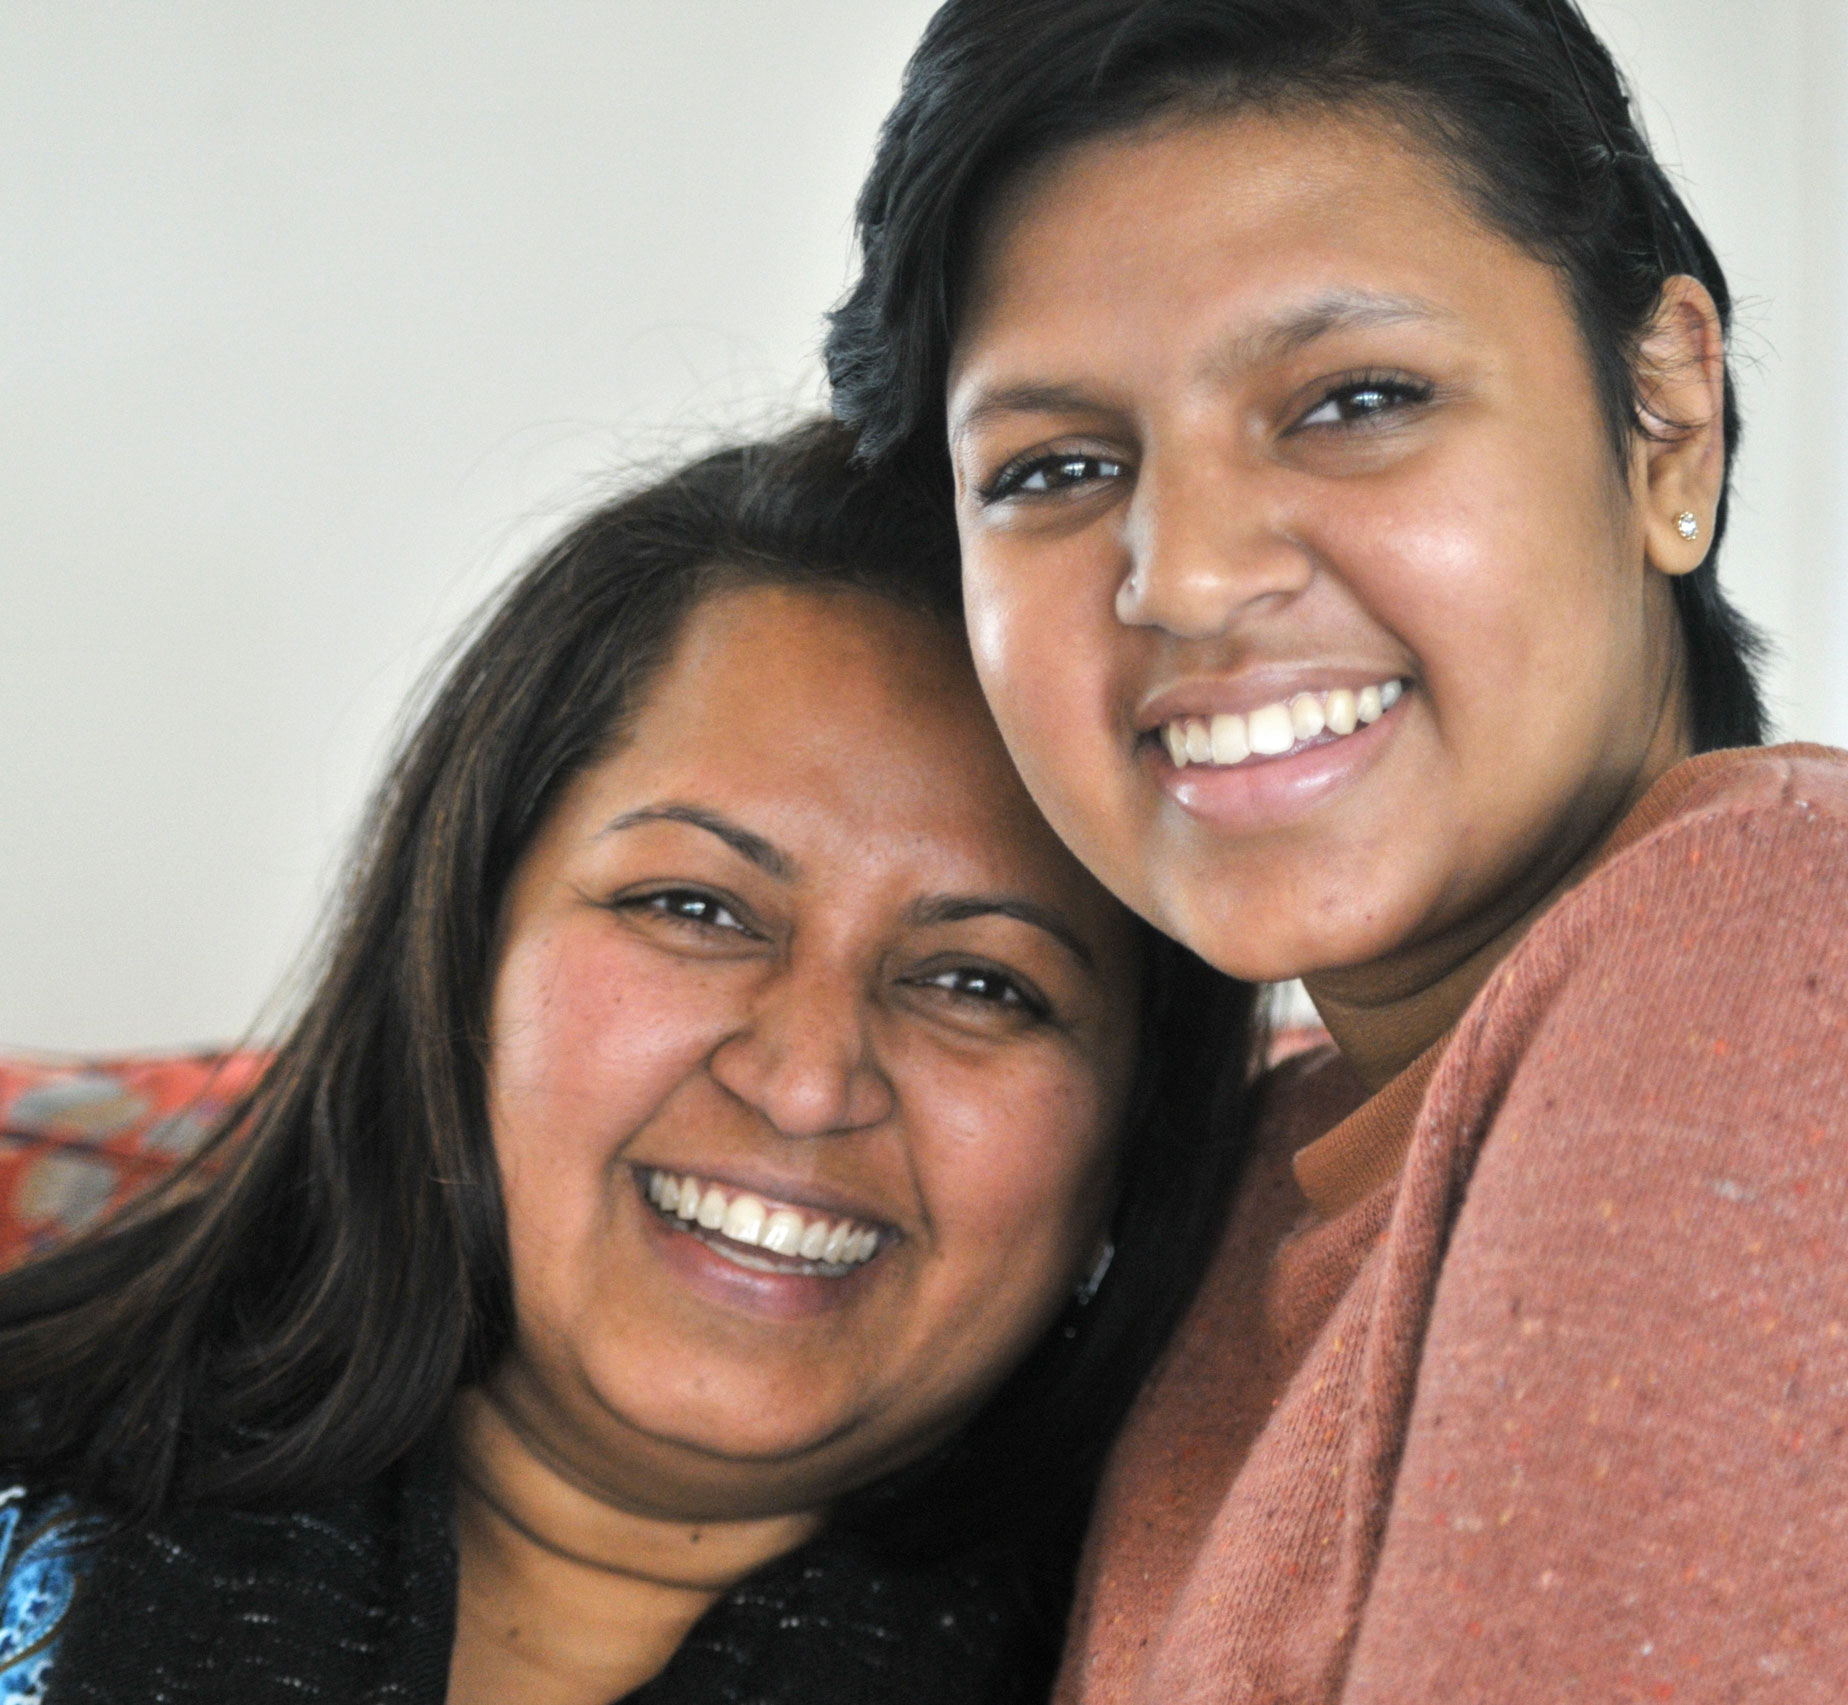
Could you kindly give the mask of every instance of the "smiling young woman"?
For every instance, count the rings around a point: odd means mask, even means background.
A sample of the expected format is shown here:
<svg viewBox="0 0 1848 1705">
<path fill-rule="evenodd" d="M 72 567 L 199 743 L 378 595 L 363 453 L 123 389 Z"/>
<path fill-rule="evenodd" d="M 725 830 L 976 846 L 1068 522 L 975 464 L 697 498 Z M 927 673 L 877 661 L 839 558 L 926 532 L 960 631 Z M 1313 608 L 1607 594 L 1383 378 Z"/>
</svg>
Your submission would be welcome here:
<svg viewBox="0 0 1848 1705">
<path fill-rule="evenodd" d="M 1076 850 L 1144 915 L 1215 960 L 1256 978 L 1306 976 L 1348 1056 L 1377 1087 L 1443 1030 L 1546 896 L 1689 746 L 1670 579 L 1703 556 L 1671 531 L 1675 513 L 1716 507 L 1723 458 L 1718 430 L 1694 430 L 1613 459 L 1571 308 L 1554 270 L 1485 227 L 1389 114 L 1357 108 L 1158 124 L 1068 151 L 995 211 L 949 376 L 950 429 L 979 667 L 1031 787 Z M 1711 297 L 1691 280 L 1677 286 L 1642 354 L 1658 367 L 1649 400 L 1666 419 L 1718 423 L 1722 341 Z"/>
<path fill-rule="evenodd" d="M 1252 995 L 1139 924 L 1068 854 L 1025 795 L 983 702 L 954 609 L 954 529 L 906 484 L 851 469 L 845 436 L 829 424 L 711 457 L 587 517 L 518 581 L 455 663 L 387 784 L 324 975 L 271 1069 L 201 1163 L 81 1243 L 0 1279 L 0 1460 L 21 1482 L 0 1493 L 0 1687 L 30 1699 L 569 1705 L 1030 1699 L 1045 1693 L 1089 1494 L 1107 1441 L 1211 1252 L 1236 1156 L 1218 1083 L 1247 1046 Z"/>
<path fill-rule="evenodd" d="M 865 267 L 830 334 L 837 407 L 868 455 L 914 466 L 959 516 L 967 619 L 981 681 L 1028 788 L 1068 846 L 1140 915 L 1238 977 L 1305 980 L 1339 1048 L 1271 1075 L 1255 1158 L 1203 1293 L 1130 1424 L 1100 1502 L 1061 1698 L 1367 1700 L 1651 1697 L 1837 1696 L 1848 1681 L 1832 1583 L 1848 1570 L 1848 1463 L 1816 1458 L 1848 1374 L 1848 1283 L 1835 1270 L 1848 1090 L 1848 761 L 1825 748 L 1765 749 L 1751 635 L 1716 581 L 1737 427 L 1726 366 L 1730 301 L 1719 264 L 1642 140 L 1612 60 L 1567 0 L 950 0 L 926 31 L 860 204 Z"/>
</svg>

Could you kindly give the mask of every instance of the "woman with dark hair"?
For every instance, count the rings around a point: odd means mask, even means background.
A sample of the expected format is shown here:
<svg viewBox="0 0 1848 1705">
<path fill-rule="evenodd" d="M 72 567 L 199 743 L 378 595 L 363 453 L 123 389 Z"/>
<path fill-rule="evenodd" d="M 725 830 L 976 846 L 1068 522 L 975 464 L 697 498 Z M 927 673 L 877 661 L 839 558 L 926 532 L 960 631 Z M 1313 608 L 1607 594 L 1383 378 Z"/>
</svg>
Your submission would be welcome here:
<svg viewBox="0 0 1848 1705">
<path fill-rule="evenodd" d="M 900 479 L 854 472 L 836 427 L 713 455 L 582 520 L 520 578 L 459 657 L 384 788 L 322 979 L 266 1076 L 199 1163 L 97 1234 L 0 1280 L 0 1458 L 19 1483 L 0 1497 L 0 1685 L 17 1700 L 470 1702 L 1016 1700 L 1044 1693 L 1091 1483 L 1109 1436 L 1212 1248 L 1235 1150 L 1208 1139 L 1222 1059 L 1244 1060 L 1251 994 L 1143 928 L 1070 859 L 1021 791 L 981 700 L 955 614 L 954 531 Z"/>
<path fill-rule="evenodd" d="M 1731 301 L 1716 257 L 1649 150 L 1614 62 L 1570 0 L 949 0 L 916 53 L 859 205 L 865 267 L 831 327 L 836 407 L 868 460 L 910 466 L 959 516 L 967 619 L 984 688 L 1029 790 L 1068 845 L 1131 908 L 1233 976 L 1304 979 L 1337 1045 L 1266 1080 L 1252 1155 L 1212 1271 L 1105 1472 L 1059 1696 L 1067 1700 L 1838 1699 L 1848 1692 L 1848 1453 L 1839 1448 L 1848 1359 L 1842 1143 L 1848 1134 L 1848 764 L 1825 747 L 1765 748 L 1754 638 L 1716 579 L 1738 425 L 1726 360 Z"/>
</svg>

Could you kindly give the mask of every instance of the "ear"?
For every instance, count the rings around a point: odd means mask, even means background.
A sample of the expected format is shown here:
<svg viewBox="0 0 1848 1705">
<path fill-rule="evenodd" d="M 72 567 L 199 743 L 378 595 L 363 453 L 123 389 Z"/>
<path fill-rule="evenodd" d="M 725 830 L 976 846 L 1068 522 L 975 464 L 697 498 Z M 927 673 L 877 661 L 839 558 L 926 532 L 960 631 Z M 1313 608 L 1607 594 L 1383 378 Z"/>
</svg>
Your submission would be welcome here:
<svg viewBox="0 0 1848 1705">
<path fill-rule="evenodd" d="M 1690 276 L 1678 275 L 1667 279 L 1658 308 L 1638 352 L 1638 375 L 1644 427 L 1633 456 L 1632 483 L 1643 523 L 1646 560 L 1651 567 L 1674 576 L 1698 569 L 1710 550 L 1725 475 L 1725 344 L 1719 313 L 1707 288 Z M 1692 515 L 1695 532 L 1690 539 L 1683 518 Z"/>
</svg>

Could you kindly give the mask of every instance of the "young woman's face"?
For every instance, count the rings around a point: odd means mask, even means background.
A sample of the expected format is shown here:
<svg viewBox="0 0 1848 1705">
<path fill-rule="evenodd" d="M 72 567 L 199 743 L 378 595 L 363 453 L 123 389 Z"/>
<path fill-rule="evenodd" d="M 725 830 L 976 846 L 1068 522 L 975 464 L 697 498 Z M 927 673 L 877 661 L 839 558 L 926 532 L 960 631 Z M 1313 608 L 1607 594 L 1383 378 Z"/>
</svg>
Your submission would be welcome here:
<svg viewBox="0 0 1848 1705">
<path fill-rule="evenodd" d="M 1431 158 L 1368 114 L 1306 111 L 1179 122 L 1082 146 L 1028 179 L 991 220 L 947 392 L 971 631 L 982 684 L 1031 791 L 1067 843 L 1130 905 L 1228 972 L 1264 980 L 1377 963 L 1415 945 L 1490 935 L 1557 881 L 1631 795 L 1670 704 L 1676 640 L 1667 579 L 1645 568 L 1645 538 L 1560 277 L 1479 222 Z"/>
<path fill-rule="evenodd" d="M 719 594 L 696 609 L 623 745 L 569 789 L 517 872 L 506 908 L 491 1020 L 490 1113 L 508 1213 L 518 1332 L 496 1393 L 572 1478 L 633 1508 L 679 1517 L 746 1516 L 810 1507 L 921 1453 L 970 1413 L 1055 1317 L 1100 1242 L 1130 1078 L 1139 972 L 1133 922 L 1059 845 L 1018 782 L 982 701 L 960 634 L 863 594 L 754 589 Z"/>
</svg>

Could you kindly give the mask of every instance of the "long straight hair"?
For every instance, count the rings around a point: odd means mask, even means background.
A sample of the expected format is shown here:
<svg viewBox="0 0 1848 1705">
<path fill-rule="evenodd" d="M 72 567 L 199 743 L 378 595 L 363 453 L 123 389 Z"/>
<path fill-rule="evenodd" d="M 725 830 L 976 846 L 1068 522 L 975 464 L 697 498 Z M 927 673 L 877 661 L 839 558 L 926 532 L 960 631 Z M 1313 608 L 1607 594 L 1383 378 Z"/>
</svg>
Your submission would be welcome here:
<svg viewBox="0 0 1848 1705">
<path fill-rule="evenodd" d="M 754 583 L 857 587 L 953 622 L 958 588 L 954 532 L 938 504 L 900 477 L 855 470 L 846 433 L 820 422 L 779 440 L 720 451 L 586 516 L 519 577 L 457 659 L 378 793 L 318 984 L 267 1074 L 192 1165 L 95 1233 L 0 1280 L 0 1462 L 132 1523 L 199 1503 L 274 1508 L 355 1487 L 438 1432 L 457 1388 L 491 1370 L 512 1342 L 513 1309 L 504 1209 L 486 1111 L 484 1061 L 497 922 L 510 876 L 563 788 L 620 740 L 691 609 L 718 589 Z M 1151 934 L 1141 1062 L 1125 1155 L 1117 1269 L 1079 1331 L 1067 1321 L 955 1446 L 852 1506 L 844 1517 L 901 1543 L 932 1544 L 1075 1495 L 1199 1272 L 1218 1228 L 1237 1155 L 1228 1131 L 1250 1047 L 1252 995 Z"/>
</svg>

